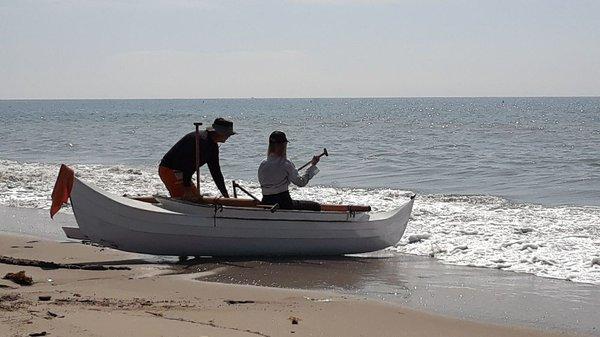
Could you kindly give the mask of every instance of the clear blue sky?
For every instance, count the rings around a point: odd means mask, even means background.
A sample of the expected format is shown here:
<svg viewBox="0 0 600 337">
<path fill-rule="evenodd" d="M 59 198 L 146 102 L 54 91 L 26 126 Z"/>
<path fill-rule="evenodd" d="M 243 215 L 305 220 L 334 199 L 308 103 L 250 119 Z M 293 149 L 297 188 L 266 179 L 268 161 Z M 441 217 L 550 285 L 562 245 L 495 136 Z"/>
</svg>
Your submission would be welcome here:
<svg viewBox="0 0 600 337">
<path fill-rule="evenodd" d="M 509 0 L 489 1 L 317 0 L 274 1 L 130 0 L 101 1 L 97 0 L 11 1 L 0 0 L 0 99 L 17 98 L 158 98 L 424 96 L 557 96 L 600 95 L 600 1 L 513 1 Z"/>
</svg>

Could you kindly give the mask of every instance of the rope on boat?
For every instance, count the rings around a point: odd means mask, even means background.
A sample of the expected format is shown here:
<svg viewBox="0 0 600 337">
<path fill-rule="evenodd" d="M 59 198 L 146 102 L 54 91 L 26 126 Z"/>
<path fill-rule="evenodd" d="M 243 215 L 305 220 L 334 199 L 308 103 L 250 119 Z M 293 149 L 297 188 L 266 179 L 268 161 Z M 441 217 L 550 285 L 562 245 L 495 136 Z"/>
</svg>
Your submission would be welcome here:
<svg viewBox="0 0 600 337">
<path fill-rule="evenodd" d="M 217 213 L 218 212 L 223 212 L 223 205 L 214 203 L 214 207 L 213 224 L 214 227 L 216 227 Z"/>
</svg>

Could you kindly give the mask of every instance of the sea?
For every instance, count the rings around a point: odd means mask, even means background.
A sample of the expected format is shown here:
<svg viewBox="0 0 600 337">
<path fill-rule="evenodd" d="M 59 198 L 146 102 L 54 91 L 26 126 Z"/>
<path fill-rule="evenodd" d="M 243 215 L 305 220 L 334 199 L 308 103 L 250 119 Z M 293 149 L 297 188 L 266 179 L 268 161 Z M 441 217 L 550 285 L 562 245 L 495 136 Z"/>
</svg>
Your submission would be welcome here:
<svg viewBox="0 0 600 337">
<path fill-rule="evenodd" d="M 237 134 L 220 146 L 220 162 L 229 187 L 233 179 L 260 197 L 256 168 L 266 155 L 268 135 L 275 130 L 285 131 L 289 139 L 288 156 L 298 167 L 326 149 L 330 155 L 321 158 L 319 174 L 305 188 L 291 188 L 294 198 L 336 203 L 369 204 L 377 213 L 399 207 L 413 193 L 417 195 L 412 215 L 403 238 L 397 245 L 386 250 L 390 254 L 420 255 L 446 264 L 497 269 L 583 283 L 600 284 L 600 97 L 550 98 L 502 98 L 399 98 L 231 99 L 104 100 L 0 100 L 0 206 L 12 208 L 49 209 L 51 191 L 61 162 L 70 165 L 82 179 L 115 194 L 142 195 L 167 194 L 157 174 L 158 163 L 171 146 L 185 134 L 194 130 L 193 122 L 202 122 L 208 127 L 217 116 L 233 120 Z M 201 168 L 203 194 L 218 194 L 207 168 Z M 28 227 L 23 233 L 46 236 L 49 229 Z M 5 227 L 0 220 L 0 231 L 16 231 Z"/>
</svg>

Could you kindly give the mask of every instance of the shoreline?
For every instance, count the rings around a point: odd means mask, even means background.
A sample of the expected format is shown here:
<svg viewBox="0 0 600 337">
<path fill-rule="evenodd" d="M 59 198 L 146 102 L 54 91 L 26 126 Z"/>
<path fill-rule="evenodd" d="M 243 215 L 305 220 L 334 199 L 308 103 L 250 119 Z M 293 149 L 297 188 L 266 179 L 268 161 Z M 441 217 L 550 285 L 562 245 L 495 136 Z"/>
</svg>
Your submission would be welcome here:
<svg viewBox="0 0 600 337">
<path fill-rule="evenodd" d="M 60 269 L 46 270 L 36 267 L 0 264 L 0 274 L 23 270 L 35 280 L 33 286 L 19 286 L 7 280 L 0 280 L 0 311 L 4 312 L 0 325 L 13 336 L 19 336 L 45 331 L 54 335 L 85 336 L 135 335 L 146 336 L 202 334 L 213 336 L 330 336 L 334 335 L 355 336 L 376 334 L 382 336 L 430 336 L 434 335 L 457 336 L 574 336 L 579 334 L 536 330 L 526 328 L 469 321 L 418 311 L 394 304 L 330 291 L 317 291 L 263 287 L 198 281 L 190 281 L 187 275 L 168 273 L 171 269 L 162 265 L 140 264 L 139 255 L 71 242 L 60 242 L 0 233 L 0 255 L 28 259 L 36 259 L 61 263 L 73 263 L 92 262 L 107 266 L 129 266 L 132 270 L 113 270 L 99 271 Z M 39 301 L 38 296 L 51 296 L 50 301 Z M 104 324 L 108 318 L 112 324 Z"/>
</svg>

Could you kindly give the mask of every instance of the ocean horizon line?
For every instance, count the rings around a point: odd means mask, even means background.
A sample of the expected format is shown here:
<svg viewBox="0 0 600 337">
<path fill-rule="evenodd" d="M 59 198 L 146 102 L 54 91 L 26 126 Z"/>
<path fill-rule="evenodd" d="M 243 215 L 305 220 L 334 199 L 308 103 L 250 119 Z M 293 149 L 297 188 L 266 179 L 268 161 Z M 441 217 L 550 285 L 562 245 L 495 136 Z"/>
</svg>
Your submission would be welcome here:
<svg viewBox="0 0 600 337">
<path fill-rule="evenodd" d="M 600 98 L 600 95 L 575 95 L 571 96 L 565 95 L 560 95 L 556 96 L 550 95 L 500 96 L 485 96 L 480 96 L 339 96 L 291 97 L 227 97 L 183 98 L 122 98 L 35 98 L 0 98 L 0 101 L 108 101 L 143 100 L 147 101 L 172 100 L 259 100 L 270 100 L 274 99 L 287 100 L 329 99 L 431 99 L 460 98 L 474 99 L 487 98 L 498 98 L 502 99 L 519 98 Z"/>
</svg>

